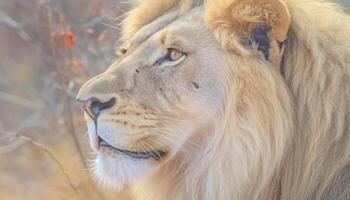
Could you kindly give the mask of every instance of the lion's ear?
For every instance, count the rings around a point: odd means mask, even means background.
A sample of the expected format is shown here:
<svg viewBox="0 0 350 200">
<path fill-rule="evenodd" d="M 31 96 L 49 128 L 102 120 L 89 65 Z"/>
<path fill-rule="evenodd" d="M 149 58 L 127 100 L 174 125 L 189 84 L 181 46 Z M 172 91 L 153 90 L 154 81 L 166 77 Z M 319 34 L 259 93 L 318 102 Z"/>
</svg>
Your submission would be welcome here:
<svg viewBox="0 0 350 200">
<path fill-rule="evenodd" d="M 217 1 L 209 1 L 206 13 L 206 20 L 209 26 L 213 29 L 221 43 L 229 50 L 233 50 L 242 49 L 236 45 L 243 44 L 242 47 L 251 47 L 261 52 L 265 59 L 271 60 L 273 62 L 280 62 L 283 50 L 283 43 L 287 38 L 288 29 L 289 29 L 291 21 L 291 17 L 287 7 L 281 0 L 221 0 Z"/>
</svg>

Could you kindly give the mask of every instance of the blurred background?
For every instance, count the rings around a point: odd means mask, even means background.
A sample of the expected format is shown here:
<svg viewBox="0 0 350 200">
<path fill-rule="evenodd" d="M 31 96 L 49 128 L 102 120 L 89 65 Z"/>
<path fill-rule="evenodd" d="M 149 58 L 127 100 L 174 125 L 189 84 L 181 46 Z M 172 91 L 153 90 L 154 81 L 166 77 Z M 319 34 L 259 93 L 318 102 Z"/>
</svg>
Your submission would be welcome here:
<svg viewBox="0 0 350 200">
<path fill-rule="evenodd" d="M 89 174 L 89 168 L 92 156 L 86 132 L 87 132 L 80 107 L 74 100 L 75 95 L 80 86 L 91 77 L 105 70 L 116 58 L 114 51 L 119 32 L 118 24 L 128 8 L 128 2 L 123 0 L 0 0 L 0 200 L 67 200 L 71 199 L 98 200 L 123 200 L 130 199 L 127 190 L 120 193 L 113 192 L 96 184 Z M 335 0 L 337 2 L 350 7 L 350 0 Z"/>
<path fill-rule="evenodd" d="M 99 187 L 90 176 L 88 168 L 91 157 L 89 143 L 87 137 L 87 131 L 80 107 L 74 100 L 77 91 L 82 84 L 91 77 L 105 70 L 115 59 L 114 46 L 119 34 L 118 24 L 122 15 L 128 8 L 128 3 L 119 1 L 93 0 L 0 0 L 0 200 L 20 200 L 24 199 L 39 200 L 82 199 L 86 200 L 109 199 L 128 199 L 125 193 L 116 193 Z"/>
</svg>

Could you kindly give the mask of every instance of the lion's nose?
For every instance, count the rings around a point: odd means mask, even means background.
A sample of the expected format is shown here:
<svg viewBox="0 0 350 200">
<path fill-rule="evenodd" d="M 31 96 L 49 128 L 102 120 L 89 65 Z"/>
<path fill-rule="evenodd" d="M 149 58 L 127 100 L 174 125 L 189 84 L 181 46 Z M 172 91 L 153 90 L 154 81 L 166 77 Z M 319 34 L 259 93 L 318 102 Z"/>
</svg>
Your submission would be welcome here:
<svg viewBox="0 0 350 200">
<path fill-rule="evenodd" d="M 86 113 L 95 121 L 97 120 L 97 118 L 101 111 L 112 107 L 116 102 L 116 98 L 114 97 L 109 100 L 105 102 L 103 102 L 99 99 L 94 97 L 95 98 L 91 98 L 85 101 L 83 101 L 83 108 Z"/>
</svg>

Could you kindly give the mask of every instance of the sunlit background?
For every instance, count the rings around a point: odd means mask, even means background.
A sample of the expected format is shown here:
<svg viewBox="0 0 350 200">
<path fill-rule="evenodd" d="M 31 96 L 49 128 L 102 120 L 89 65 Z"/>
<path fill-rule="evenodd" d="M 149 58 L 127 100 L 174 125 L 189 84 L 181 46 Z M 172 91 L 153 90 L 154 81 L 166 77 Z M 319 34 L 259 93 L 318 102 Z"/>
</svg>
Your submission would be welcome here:
<svg viewBox="0 0 350 200">
<path fill-rule="evenodd" d="M 110 199 L 121 200 L 129 199 L 127 191 L 118 193 L 99 187 L 89 175 L 89 164 L 91 156 L 85 125 L 80 107 L 74 100 L 75 95 L 80 86 L 90 77 L 101 72 L 112 63 L 115 58 L 114 50 L 119 31 L 118 23 L 128 9 L 127 0 L 0 0 L 0 200 L 67 200 L 71 199 L 98 200 L 106 200 Z M 346 6 L 350 6 L 350 0 L 335 0 Z"/>
</svg>

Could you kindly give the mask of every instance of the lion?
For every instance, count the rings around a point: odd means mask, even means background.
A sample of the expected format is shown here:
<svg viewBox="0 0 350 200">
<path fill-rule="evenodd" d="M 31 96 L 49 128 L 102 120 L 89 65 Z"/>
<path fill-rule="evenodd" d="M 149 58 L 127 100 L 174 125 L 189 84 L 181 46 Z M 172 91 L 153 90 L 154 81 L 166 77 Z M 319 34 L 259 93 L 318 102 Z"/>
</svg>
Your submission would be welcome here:
<svg viewBox="0 0 350 200">
<path fill-rule="evenodd" d="M 255 200 L 350 199 L 350 34 L 350 15 L 342 8 L 334 4 L 311 0 L 145 0 L 135 2 L 135 7 L 129 12 L 122 25 L 120 56 L 105 72 L 87 81 L 79 91 L 77 98 L 83 105 L 91 145 L 96 154 L 93 169 L 93 173 L 101 183 L 117 189 L 130 188 L 138 200 L 184 200 L 188 199 L 209 200 L 220 199 Z"/>
</svg>

